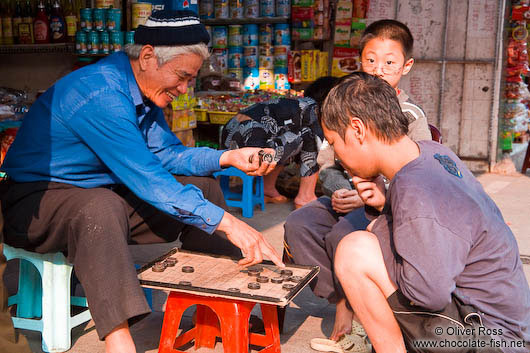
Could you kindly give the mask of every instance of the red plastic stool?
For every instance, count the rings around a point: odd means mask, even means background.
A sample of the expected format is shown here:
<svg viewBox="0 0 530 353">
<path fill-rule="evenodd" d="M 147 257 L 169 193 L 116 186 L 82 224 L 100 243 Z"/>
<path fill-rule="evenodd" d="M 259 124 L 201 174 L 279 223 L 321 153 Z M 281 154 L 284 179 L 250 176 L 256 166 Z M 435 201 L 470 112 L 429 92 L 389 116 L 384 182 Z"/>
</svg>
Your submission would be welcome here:
<svg viewBox="0 0 530 353">
<path fill-rule="evenodd" d="M 202 347 L 215 348 L 216 337 L 222 337 L 223 349 L 225 353 L 249 353 L 249 344 L 257 346 L 264 347 L 260 352 L 265 353 L 280 353 L 280 337 L 278 325 L 277 308 L 273 305 L 261 304 L 261 309 L 265 331 L 265 335 L 253 333 L 249 333 L 249 321 L 251 312 L 256 303 L 238 300 L 203 296 L 172 291 L 168 297 L 158 353 L 166 353 L 183 352 L 176 349 L 193 340 L 195 341 L 195 349 Z M 193 328 L 177 337 L 178 330 L 182 315 L 188 307 L 197 304 L 196 315 L 196 324 Z"/>
</svg>

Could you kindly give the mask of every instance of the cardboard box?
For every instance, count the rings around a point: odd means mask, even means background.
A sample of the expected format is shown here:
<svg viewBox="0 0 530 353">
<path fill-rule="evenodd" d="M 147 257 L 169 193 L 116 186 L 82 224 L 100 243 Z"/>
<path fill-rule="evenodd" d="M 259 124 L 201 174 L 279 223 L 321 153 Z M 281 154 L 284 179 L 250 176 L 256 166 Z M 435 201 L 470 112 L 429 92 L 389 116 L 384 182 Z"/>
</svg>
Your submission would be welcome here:
<svg viewBox="0 0 530 353">
<path fill-rule="evenodd" d="M 347 22 L 351 21 L 353 8 L 353 4 L 351 0 L 339 0 L 337 4 L 335 21 L 338 23 L 343 22 Z"/>
<path fill-rule="evenodd" d="M 322 51 L 319 52 L 318 67 L 318 72 L 317 76 L 320 77 L 328 76 L 329 74 L 329 57 L 328 52 Z"/>
<path fill-rule="evenodd" d="M 350 43 L 351 31 L 351 22 L 347 22 L 343 23 L 336 23 L 335 26 L 334 41 L 334 45 L 337 46 L 349 47 Z"/>
<path fill-rule="evenodd" d="M 288 81 L 291 83 L 300 83 L 301 81 L 301 55 L 300 51 L 294 50 L 292 50 L 288 52 Z"/>
<path fill-rule="evenodd" d="M 355 48 L 351 48 L 335 47 L 333 53 L 332 66 L 332 70 L 331 74 L 336 77 L 340 77 L 344 76 L 361 69 L 359 53 L 359 50 Z"/>
<path fill-rule="evenodd" d="M 319 50 L 301 50 L 301 59 L 302 81 L 311 82 L 317 79 L 317 63 L 319 55 Z"/>
</svg>

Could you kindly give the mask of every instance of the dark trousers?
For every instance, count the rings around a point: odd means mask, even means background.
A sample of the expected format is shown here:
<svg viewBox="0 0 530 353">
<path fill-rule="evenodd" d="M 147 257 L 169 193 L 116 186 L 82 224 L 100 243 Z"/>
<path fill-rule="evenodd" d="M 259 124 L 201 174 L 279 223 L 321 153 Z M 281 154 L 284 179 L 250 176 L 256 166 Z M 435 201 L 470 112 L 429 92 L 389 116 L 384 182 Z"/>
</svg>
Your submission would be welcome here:
<svg viewBox="0 0 530 353">
<path fill-rule="evenodd" d="M 285 232 L 285 239 L 296 264 L 307 265 L 318 265 L 321 269 L 315 281 L 310 284 L 313 291 L 317 296 L 325 298 L 334 303 L 345 296 L 341 286 L 334 272 L 333 268 L 335 252 L 340 240 L 350 233 L 359 230 L 365 230 L 369 223 L 365 215 L 364 207 L 359 208 L 344 215 L 336 213 L 332 207 L 330 197 L 323 196 L 288 215 L 284 226 Z"/>
<path fill-rule="evenodd" d="M 239 257 L 241 252 L 221 234 L 210 235 L 196 228 L 182 223 L 138 198 L 122 185 L 110 188 L 97 188 L 85 189 L 62 183 L 46 182 L 18 183 L 5 180 L 0 187 L 5 223 L 5 243 L 39 253 L 64 251 L 69 262 L 73 264 L 78 278 L 84 289 L 99 337 L 102 339 L 125 320 L 136 320 L 151 312 L 139 283 L 128 245 L 173 241 L 179 238 L 183 249 Z M 180 177 L 176 180 L 184 184 L 193 184 L 202 190 L 205 198 L 226 209 L 222 192 L 217 181 L 209 177 Z"/>
<path fill-rule="evenodd" d="M 21 335 L 17 336 L 14 329 L 10 313 L 8 311 L 8 294 L 4 285 L 3 276 L 6 265 L 6 259 L 3 253 L 3 232 L 2 234 L 3 219 L 0 208 L 0 353 L 9 353 L 13 352 L 22 353 L 29 353 L 30 349 L 25 337 Z"/>
</svg>

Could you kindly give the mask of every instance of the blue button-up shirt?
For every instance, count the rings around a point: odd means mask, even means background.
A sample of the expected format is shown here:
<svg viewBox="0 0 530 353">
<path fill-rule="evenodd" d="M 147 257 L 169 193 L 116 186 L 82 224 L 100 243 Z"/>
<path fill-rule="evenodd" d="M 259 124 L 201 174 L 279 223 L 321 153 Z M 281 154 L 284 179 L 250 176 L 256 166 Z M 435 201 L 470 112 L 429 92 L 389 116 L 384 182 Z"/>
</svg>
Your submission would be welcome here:
<svg viewBox="0 0 530 353">
<path fill-rule="evenodd" d="M 73 72 L 61 79 L 40 97 L 25 116 L 14 142 L 10 148 L 1 169 L 17 182 L 51 181 L 71 184 L 84 188 L 92 188 L 112 184 L 124 184 L 141 199 L 183 222 L 211 233 L 215 230 L 223 217 L 224 211 L 204 198 L 200 189 L 192 185 L 184 186 L 176 181 L 171 174 L 207 176 L 220 169 L 219 159 L 223 152 L 207 148 L 188 148 L 171 132 L 164 118 L 162 110 L 147 100 L 143 100 L 128 58 L 124 53 L 116 53 L 96 63 Z"/>
</svg>

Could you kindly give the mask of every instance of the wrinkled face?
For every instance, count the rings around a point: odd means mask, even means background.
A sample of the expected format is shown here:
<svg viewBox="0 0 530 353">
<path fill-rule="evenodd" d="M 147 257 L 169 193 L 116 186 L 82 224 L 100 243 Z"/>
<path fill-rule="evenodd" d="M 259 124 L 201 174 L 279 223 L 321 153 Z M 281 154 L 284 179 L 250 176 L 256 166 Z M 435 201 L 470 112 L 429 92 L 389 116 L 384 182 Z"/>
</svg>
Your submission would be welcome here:
<svg viewBox="0 0 530 353">
<path fill-rule="evenodd" d="M 413 66 L 413 59 L 405 60 L 402 45 L 397 41 L 389 39 L 374 38 L 367 42 L 361 54 L 362 71 L 380 77 L 389 83 L 392 87 L 396 89 L 402 76 L 407 74 Z"/>
<path fill-rule="evenodd" d="M 339 159 L 343 167 L 347 170 L 349 174 L 365 178 L 372 178 L 378 174 L 373 163 L 373 159 L 369 152 L 369 148 L 358 139 L 359 132 L 356 126 L 350 126 L 346 127 L 344 140 L 337 132 L 328 129 L 323 124 L 323 129 L 324 135 L 329 144 L 334 148 L 335 158 Z"/>
<path fill-rule="evenodd" d="M 202 64 L 202 58 L 198 55 L 190 53 L 180 55 L 160 66 L 158 64 L 156 57 L 151 57 L 147 61 L 140 85 L 143 94 L 157 106 L 164 109 L 177 95 L 186 93 L 190 81 L 195 78 Z"/>
</svg>

